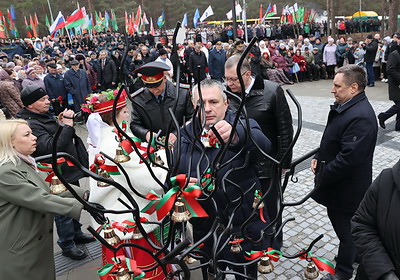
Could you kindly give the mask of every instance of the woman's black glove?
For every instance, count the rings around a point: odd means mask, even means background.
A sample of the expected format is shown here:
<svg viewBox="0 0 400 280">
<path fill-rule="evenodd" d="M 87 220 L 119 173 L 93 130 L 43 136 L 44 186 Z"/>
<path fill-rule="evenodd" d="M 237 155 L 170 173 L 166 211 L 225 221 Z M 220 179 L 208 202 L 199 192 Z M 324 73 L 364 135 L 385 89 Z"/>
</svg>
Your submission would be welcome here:
<svg viewBox="0 0 400 280">
<path fill-rule="evenodd" d="M 106 219 L 103 212 L 100 210 L 105 210 L 105 208 L 101 205 L 97 203 L 88 202 L 89 207 L 85 204 L 84 210 L 85 209 L 90 214 L 97 223 L 101 225 L 105 224 L 107 220 Z"/>
</svg>

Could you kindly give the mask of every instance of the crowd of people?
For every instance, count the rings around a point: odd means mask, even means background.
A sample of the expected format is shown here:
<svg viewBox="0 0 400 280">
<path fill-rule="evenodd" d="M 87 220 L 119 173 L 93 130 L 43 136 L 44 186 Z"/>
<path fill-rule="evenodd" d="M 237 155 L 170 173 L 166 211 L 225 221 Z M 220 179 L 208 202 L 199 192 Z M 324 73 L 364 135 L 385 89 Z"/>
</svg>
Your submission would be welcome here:
<svg viewBox="0 0 400 280">
<path fill-rule="evenodd" d="M 54 279 L 54 263 L 52 259 L 51 216 L 41 212 L 55 214 L 60 246 L 65 256 L 79 261 L 87 256 L 76 244 L 92 242 L 95 238 L 80 231 L 79 215 L 83 207 L 70 197 L 59 197 L 50 193 L 48 186 L 37 174 L 34 157 L 52 153 L 54 135 L 59 126 L 63 127 L 57 149 L 70 154 L 86 167 L 92 166 L 93 171 L 106 173 L 129 192 L 141 209 L 146 208 L 146 194 L 163 196 L 165 186 L 171 186 L 165 169 L 176 162 L 175 173 L 191 177 L 184 183 L 201 188 L 198 179 L 207 174 L 214 177 L 212 188 L 203 188 L 200 204 L 206 215 L 191 218 L 194 242 L 202 240 L 218 216 L 222 243 L 239 242 L 243 250 L 234 255 L 227 247 L 220 248 L 218 257 L 234 263 L 246 263 L 246 251 L 261 250 L 270 247 L 278 250 L 282 247 L 283 233 L 278 231 L 272 242 L 262 234 L 266 224 L 274 220 L 278 229 L 281 225 L 279 184 L 273 179 L 290 167 L 292 156 L 293 127 L 291 113 L 281 85 L 332 78 L 335 103 L 331 108 L 319 151 L 311 162 L 318 187 L 312 198 L 327 207 L 329 218 L 340 241 L 334 276 L 329 274 L 321 279 L 348 280 L 353 276 L 353 264 L 359 255 L 358 279 L 399 279 L 399 250 L 394 233 L 396 227 L 380 229 L 370 223 L 378 218 L 365 205 L 379 205 L 377 182 L 367 196 L 368 201 L 362 200 L 372 181 L 372 161 L 378 129 L 375 113 L 365 94 L 366 86 L 373 87 L 377 78 L 398 90 L 399 48 L 400 33 L 381 39 L 379 34 L 368 35 L 362 43 L 346 37 L 324 39 L 315 30 L 306 37 L 300 35 L 296 38 L 272 38 L 262 33 L 239 69 L 245 88 L 241 86 L 236 70 L 241 56 L 248 46 L 242 39 L 232 40 L 221 32 L 205 41 L 189 39 L 175 47 L 170 44 L 168 36 L 162 36 L 158 42 L 149 36 L 124 38 L 120 35 L 109 32 L 91 37 L 87 34 L 75 37 L 70 42 L 67 37 L 26 39 L 18 47 L 24 52 L 11 56 L 1 53 L 0 86 L 0 101 L 6 118 L 19 120 L 7 120 L 0 124 L 0 208 L 1 223 L 8 230 L 0 233 L 0 247 L 8 249 L 5 257 L 10 265 L 0 267 L 0 274 L 11 279 L 15 273 L 26 278 L 32 271 L 41 270 L 37 279 Z M 173 267 L 162 270 L 150 255 L 137 247 L 155 253 L 160 237 L 154 224 L 159 214 L 148 209 L 142 214 L 148 223 L 143 228 L 151 243 L 127 233 L 129 215 L 103 214 L 104 207 L 119 211 L 127 208 L 118 200 L 124 192 L 90 179 L 90 192 L 76 191 L 88 202 L 84 207 L 92 216 L 92 227 L 109 228 L 115 221 L 121 231 L 119 244 L 127 242 L 139 245 L 125 248 L 121 254 L 127 258 L 134 258 L 139 268 L 156 267 L 151 271 L 146 271 L 146 277 L 163 280 Z M 257 276 L 256 264 L 244 268 L 228 265 L 219 265 L 212 271 L 205 265 L 203 269 L 203 280 L 229 267 L 237 272 L 236 279 Z M 367 231 L 373 236 L 378 256 L 384 255 L 388 263 L 377 272 L 368 267 L 375 253 L 362 234 Z M 64 164 L 61 171 L 67 182 L 79 188 L 79 179 L 88 176 L 75 166 Z M 75 121 L 81 121 L 82 112 L 87 113 L 88 153 L 74 127 Z M 104 152 L 111 157 L 119 155 L 126 156 L 119 163 L 127 172 L 129 180 L 119 173 L 115 163 L 102 157 L 98 152 Z M 387 112 L 378 116 L 380 126 L 384 128 L 386 119 L 398 112 L 400 94 L 396 92 L 395 105 Z M 265 207 L 260 207 L 259 218 L 248 220 L 254 214 L 254 193 L 269 195 L 264 198 Z M 150 167 L 138 159 L 149 151 L 147 144 L 155 150 L 157 159 Z M 201 249 L 207 257 L 221 244 L 211 239 L 206 239 Z M 116 102 L 115 123 L 112 118 L 112 107 L 122 81 L 128 86 Z M 234 126 L 242 94 L 246 94 L 245 109 Z M 102 265 L 112 262 L 112 255 L 104 245 Z M 118 124 L 134 142 L 133 148 L 115 128 Z M 380 242 L 379 231 L 388 232 L 390 243 Z M 179 160 L 170 158 L 169 149 L 180 150 Z M 226 157 L 219 158 L 220 145 L 228 145 Z M 156 135 L 165 142 L 163 149 L 153 144 Z M 30 255 L 29 262 L 18 263 L 19 254 Z M 126 94 L 130 94 L 136 101 L 128 105 Z M 24 225 L 29 223 L 32 233 L 25 233 Z M 40 256 L 45 254 L 48 258 L 39 265 Z M 210 170 L 214 161 L 219 161 L 215 170 Z M 51 206 L 40 209 L 45 200 Z M 248 240 L 262 240 L 255 245 Z M 45 276 L 45 266 L 52 267 Z"/>
</svg>

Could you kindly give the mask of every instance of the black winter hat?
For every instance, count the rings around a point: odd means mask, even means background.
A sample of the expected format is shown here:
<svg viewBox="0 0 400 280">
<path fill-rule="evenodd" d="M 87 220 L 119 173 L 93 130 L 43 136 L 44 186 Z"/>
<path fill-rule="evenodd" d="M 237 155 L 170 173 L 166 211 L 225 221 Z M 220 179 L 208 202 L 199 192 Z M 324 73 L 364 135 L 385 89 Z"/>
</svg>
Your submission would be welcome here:
<svg viewBox="0 0 400 280">
<path fill-rule="evenodd" d="M 32 104 L 44 96 L 48 95 L 47 94 L 46 91 L 42 88 L 38 86 L 34 85 L 30 85 L 26 87 L 21 91 L 21 99 L 25 107 Z"/>
</svg>

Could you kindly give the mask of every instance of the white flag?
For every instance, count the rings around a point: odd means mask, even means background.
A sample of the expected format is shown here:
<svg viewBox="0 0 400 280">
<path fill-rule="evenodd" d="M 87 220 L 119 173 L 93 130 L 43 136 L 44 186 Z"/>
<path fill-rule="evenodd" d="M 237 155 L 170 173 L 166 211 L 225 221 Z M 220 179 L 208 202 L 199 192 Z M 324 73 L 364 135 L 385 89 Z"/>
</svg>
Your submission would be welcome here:
<svg viewBox="0 0 400 280">
<path fill-rule="evenodd" d="M 240 5 L 240 4 L 236 4 L 235 7 L 236 16 L 240 16 L 241 11 L 242 13 L 242 9 Z M 232 18 L 232 10 L 231 10 L 227 13 L 226 14 L 227 17 L 230 21 Z"/>
<path fill-rule="evenodd" d="M 208 17 L 213 15 L 214 14 L 212 9 L 211 4 L 204 12 L 200 19 L 200 22 L 202 22 Z"/>
</svg>

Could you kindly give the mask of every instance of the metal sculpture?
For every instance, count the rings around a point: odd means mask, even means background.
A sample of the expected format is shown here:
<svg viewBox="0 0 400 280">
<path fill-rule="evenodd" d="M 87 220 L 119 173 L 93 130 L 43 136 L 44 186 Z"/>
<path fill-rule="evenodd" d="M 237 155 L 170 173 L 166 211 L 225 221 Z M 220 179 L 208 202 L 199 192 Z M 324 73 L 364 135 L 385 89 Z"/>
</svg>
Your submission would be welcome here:
<svg viewBox="0 0 400 280">
<path fill-rule="evenodd" d="M 239 263 L 233 263 L 218 257 L 221 249 L 228 246 L 233 254 L 241 251 L 240 240 L 229 234 L 230 223 L 222 230 L 224 234 L 216 234 L 221 231 L 219 217 L 216 216 L 209 232 L 200 240 L 193 244 L 187 236 L 186 226 L 191 216 L 182 198 L 182 192 L 189 184 L 189 174 L 185 174 L 183 185 L 174 193 L 175 201 L 169 212 L 160 222 L 152 222 L 158 226 L 160 233 L 160 245 L 155 245 L 144 230 L 137 203 L 125 188 L 100 172 L 97 174 L 90 171 L 69 154 L 56 152 L 57 145 L 53 145 L 54 149 L 51 155 L 38 158 L 40 160 L 51 158 L 53 166 L 57 166 L 57 159 L 63 157 L 78 167 L 85 173 L 99 182 L 98 187 L 111 185 L 121 191 L 126 199 L 120 201 L 127 209 L 120 212 L 112 209 L 99 209 L 80 198 L 65 180 L 58 168 L 54 168 L 54 172 L 61 182 L 76 198 L 89 211 L 105 213 L 131 213 L 136 224 L 135 233 L 138 238 L 143 238 L 157 253 L 153 253 L 139 245 L 132 243 L 120 243 L 112 228 L 105 227 L 106 238 L 102 236 L 91 227 L 87 228 L 102 244 L 115 254 L 115 269 L 109 271 L 112 275 L 116 275 L 117 279 L 139 279 L 142 274 L 135 269 L 133 260 L 119 258 L 119 253 L 122 248 L 131 246 L 147 252 L 156 261 L 154 266 L 142 271 L 146 272 L 161 267 L 169 279 L 179 276 L 186 280 L 191 279 L 191 272 L 206 267 L 209 274 L 209 279 L 221 279 L 228 274 L 241 276 L 248 279 L 254 279 L 246 275 L 246 267 L 259 262 L 258 269 L 260 273 L 270 273 L 275 269 L 271 261 L 281 258 L 302 258 L 308 260 L 308 265 L 305 272 L 306 279 L 313 279 L 318 276 L 318 270 L 314 267 L 315 262 L 320 269 L 327 269 L 319 265 L 310 252 L 315 243 L 321 239 L 323 235 L 318 236 L 307 248 L 294 255 L 288 255 L 270 248 L 252 254 L 247 262 Z M 175 187 L 171 181 L 177 175 L 177 166 L 179 165 L 181 136 L 177 121 L 173 113 L 177 105 L 169 109 L 172 120 L 167 127 L 165 141 L 160 141 L 158 135 L 150 135 L 154 140 L 156 147 L 165 149 L 167 161 L 165 165 L 156 157 L 149 156 L 145 159 L 131 138 L 119 126 L 116 120 L 115 111 L 117 101 L 123 90 L 127 89 L 123 83 L 114 101 L 112 118 L 114 124 L 122 138 L 131 142 L 133 148 L 147 167 L 148 171 L 163 189 L 167 193 Z M 296 166 L 317 152 L 315 150 L 294 161 L 282 180 L 282 164 L 288 155 L 287 151 L 281 161 L 276 160 L 257 147 L 262 154 L 274 163 L 274 173 L 268 190 L 264 193 L 258 193 L 253 204 L 253 211 L 243 224 L 241 228 L 242 238 L 255 244 L 261 240 L 251 240 L 246 233 L 246 228 L 250 221 L 255 218 L 271 188 L 277 188 L 279 194 L 278 209 L 278 216 L 282 216 L 283 208 L 300 205 L 305 202 L 319 185 L 317 181 L 314 190 L 297 202 L 284 202 L 283 194 L 290 181 L 296 182 L 294 176 Z M 201 201 L 208 200 L 213 201 L 213 196 L 216 187 L 224 190 L 225 178 L 222 182 L 222 186 L 214 186 L 215 173 L 228 162 L 220 163 L 224 156 L 233 137 L 232 132 L 228 141 L 224 143 L 215 128 L 211 128 L 219 140 L 220 144 L 218 155 L 215 160 L 209 163 L 209 174 L 197 174 L 198 182 L 202 182 L 201 187 L 203 196 L 196 200 Z M 106 154 L 102 153 L 104 157 L 113 162 L 126 179 L 129 188 L 140 197 L 145 198 L 147 194 L 138 192 L 134 187 L 134 178 L 130 178 L 119 162 L 129 160 L 125 157 L 112 158 Z M 273 240 L 291 218 L 283 222 L 280 228 L 276 228 L 277 217 L 264 227 L 261 238 L 267 238 Z M 298 138 L 302 127 L 302 114 L 300 105 L 291 91 L 287 90 L 288 95 L 296 106 L 298 113 L 297 130 L 289 149 L 292 149 Z M 240 98 L 240 106 L 232 127 L 238 126 L 240 115 L 247 116 L 244 105 L 246 97 L 243 89 L 240 97 L 227 92 L 233 98 Z M 168 171 L 166 182 L 160 182 L 152 171 L 152 166 L 157 166 Z M 237 71 L 241 87 L 245 89 L 240 69 L 243 61 L 256 40 L 255 37 L 242 55 Z M 201 250 L 201 244 L 211 238 L 217 246 L 209 256 Z M 174 149 L 168 145 L 168 136 L 173 127 L 177 132 L 177 141 Z M 219 270 L 221 264 L 227 265 L 231 267 L 240 266 L 245 268 L 243 274 L 230 270 Z M 201 101 L 194 111 L 197 116 L 205 109 Z M 173 272 L 167 273 L 166 266 L 174 263 L 177 269 Z M 176 50 L 176 38 L 180 23 L 178 23 L 174 35 L 174 45 L 172 49 Z M 128 94 L 130 101 L 140 107 L 135 101 L 135 94 Z M 61 125 L 53 140 L 57 142 L 62 129 Z M 246 137 L 255 144 L 250 131 L 246 131 Z M 177 91 L 179 87 L 180 73 L 178 64 L 177 75 Z M 201 142 L 200 135 L 192 140 L 194 145 Z M 230 221 L 237 215 L 236 208 L 230 215 Z M 151 145 L 147 146 L 147 155 L 152 154 Z M 205 123 L 195 123 L 204 129 Z M 201 100 L 201 90 L 199 86 L 199 95 Z M 215 210 L 219 206 L 214 204 Z M 123 59 L 127 56 L 125 51 Z M 246 194 L 242 193 L 241 199 Z M 249 127 L 246 117 L 247 127 Z M 164 226 L 169 223 L 169 227 Z M 126 266 L 121 265 L 126 262 Z"/>
</svg>

